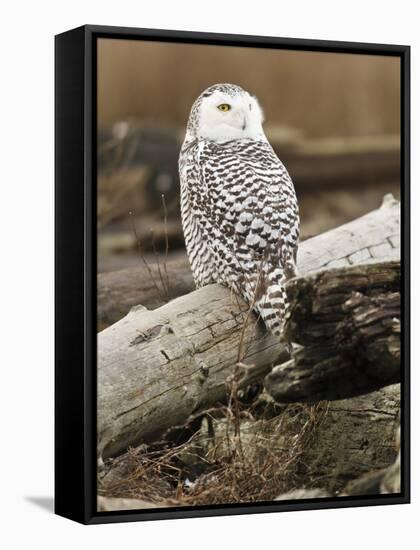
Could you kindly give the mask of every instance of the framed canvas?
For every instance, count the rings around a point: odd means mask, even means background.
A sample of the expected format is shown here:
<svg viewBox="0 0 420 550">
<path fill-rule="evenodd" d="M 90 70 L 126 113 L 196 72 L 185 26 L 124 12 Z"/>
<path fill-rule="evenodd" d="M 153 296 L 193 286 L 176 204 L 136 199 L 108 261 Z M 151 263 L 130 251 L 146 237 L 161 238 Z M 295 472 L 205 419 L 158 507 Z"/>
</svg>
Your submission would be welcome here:
<svg viewBox="0 0 420 550">
<path fill-rule="evenodd" d="M 56 36 L 56 246 L 55 513 L 85 524 L 409 503 L 409 46 L 90 26 L 84 26 Z"/>
</svg>

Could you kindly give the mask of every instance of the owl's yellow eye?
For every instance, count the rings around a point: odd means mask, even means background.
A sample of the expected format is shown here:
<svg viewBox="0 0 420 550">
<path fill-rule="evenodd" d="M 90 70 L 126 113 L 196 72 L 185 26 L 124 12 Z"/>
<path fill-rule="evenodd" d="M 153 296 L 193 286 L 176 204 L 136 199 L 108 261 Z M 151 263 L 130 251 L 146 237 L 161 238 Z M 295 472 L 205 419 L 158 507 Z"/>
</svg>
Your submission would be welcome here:
<svg viewBox="0 0 420 550">
<path fill-rule="evenodd" d="M 230 105 L 225 103 L 226 104 L 222 104 L 218 105 L 218 109 L 224 112 L 230 111 L 231 107 Z"/>
</svg>

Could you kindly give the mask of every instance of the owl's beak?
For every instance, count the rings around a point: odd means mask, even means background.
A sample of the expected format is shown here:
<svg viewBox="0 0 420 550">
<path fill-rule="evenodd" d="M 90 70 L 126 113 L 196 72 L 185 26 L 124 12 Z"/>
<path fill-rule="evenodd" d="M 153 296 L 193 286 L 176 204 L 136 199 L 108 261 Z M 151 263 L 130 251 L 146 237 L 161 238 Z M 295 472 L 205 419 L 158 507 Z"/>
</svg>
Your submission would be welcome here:
<svg viewBox="0 0 420 550">
<path fill-rule="evenodd" d="M 246 128 L 246 116 L 244 116 L 242 126 L 242 127 L 243 132 Z"/>
</svg>

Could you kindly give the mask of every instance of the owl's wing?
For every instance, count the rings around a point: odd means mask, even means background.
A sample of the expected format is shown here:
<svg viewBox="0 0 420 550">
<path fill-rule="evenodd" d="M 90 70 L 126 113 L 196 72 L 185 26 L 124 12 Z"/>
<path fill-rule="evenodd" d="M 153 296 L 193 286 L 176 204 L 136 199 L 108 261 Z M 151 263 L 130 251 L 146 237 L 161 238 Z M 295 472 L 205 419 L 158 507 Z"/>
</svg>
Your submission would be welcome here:
<svg viewBox="0 0 420 550">
<path fill-rule="evenodd" d="M 202 171 L 203 166 L 200 162 L 200 154 L 203 148 L 203 143 L 195 140 L 182 148 L 179 160 L 179 168 L 181 188 L 181 211 L 184 237 L 187 251 L 195 283 L 199 287 L 220 281 L 217 269 L 217 258 L 214 247 L 211 243 L 220 238 L 214 231 L 214 217 L 210 206 L 207 185 L 203 178 Z"/>
<path fill-rule="evenodd" d="M 285 168 L 276 156 L 268 144 L 250 144 L 241 151 L 213 150 L 206 152 L 205 148 L 200 155 L 200 160 L 202 188 L 201 207 L 205 214 L 203 220 L 213 237 L 208 244 L 232 266 L 240 270 L 254 270 L 263 260 L 274 265 L 295 262 L 299 228 L 297 203 L 292 182 Z"/>
</svg>

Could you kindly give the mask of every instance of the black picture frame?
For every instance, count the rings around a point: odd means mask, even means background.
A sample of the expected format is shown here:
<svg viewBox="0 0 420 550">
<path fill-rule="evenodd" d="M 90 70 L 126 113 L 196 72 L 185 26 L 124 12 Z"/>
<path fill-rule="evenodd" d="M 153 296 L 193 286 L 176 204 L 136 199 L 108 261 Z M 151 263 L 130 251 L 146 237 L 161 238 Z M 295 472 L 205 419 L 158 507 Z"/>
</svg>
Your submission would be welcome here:
<svg viewBox="0 0 420 550">
<path fill-rule="evenodd" d="M 86 25 L 55 36 L 55 133 L 56 137 L 55 156 L 55 396 L 55 513 L 65 517 L 86 524 L 272 512 L 408 503 L 410 499 L 410 344 L 409 340 L 410 324 L 409 190 L 410 174 L 410 46 L 235 35 Z M 401 417 L 402 489 L 400 494 L 315 499 L 249 504 L 154 509 L 114 512 L 96 512 L 96 188 L 96 42 L 98 38 L 110 38 L 268 48 L 399 56 L 401 60 L 401 231 L 402 291 L 402 400 Z"/>
</svg>

